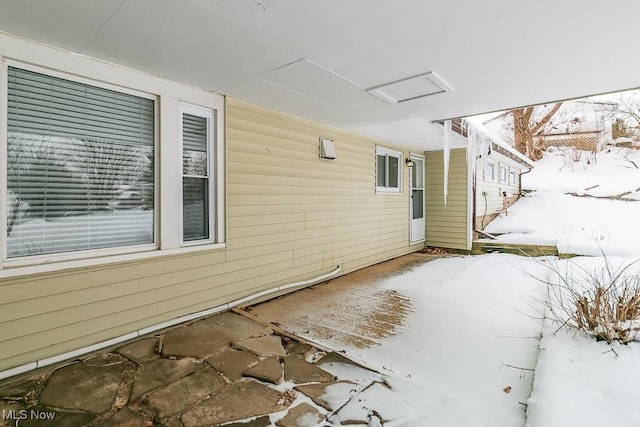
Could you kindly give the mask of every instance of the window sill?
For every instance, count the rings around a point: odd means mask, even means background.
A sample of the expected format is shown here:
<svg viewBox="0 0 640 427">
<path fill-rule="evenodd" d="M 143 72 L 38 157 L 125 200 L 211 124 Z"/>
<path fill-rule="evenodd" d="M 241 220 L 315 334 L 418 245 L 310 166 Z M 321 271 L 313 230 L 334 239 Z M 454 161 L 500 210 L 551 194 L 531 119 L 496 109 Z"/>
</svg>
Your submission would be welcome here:
<svg viewBox="0 0 640 427">
<path fill-rule="evenodd" d="M 391 189 L 383 187 L 379 187 L 377 188 L 376 189 L 376 194 L 383 195 L 401 195 L 404 193 L 398 189 Z"/>
<path fill-rule="evenodd" d="M 47 273 L 58 272 L 68 270 L 102 266 L 112 264 L 136 262 L 171 256 L 185 255 L 210 251 L 216 251 L 226 249 L 226 243 L 217 243 L 213 244 L 205 244 L 189 246 L 172 249 L 157 249 L 111 255 L 100 256 L 89 258 L 70 260 L 49 260 L 36 264 L 35 262 L 26 265 L 24 260 L 19 260 L 22 262 L 5 261 L 2 269 L 0 269 L 0 279 Z"/>
</svg>

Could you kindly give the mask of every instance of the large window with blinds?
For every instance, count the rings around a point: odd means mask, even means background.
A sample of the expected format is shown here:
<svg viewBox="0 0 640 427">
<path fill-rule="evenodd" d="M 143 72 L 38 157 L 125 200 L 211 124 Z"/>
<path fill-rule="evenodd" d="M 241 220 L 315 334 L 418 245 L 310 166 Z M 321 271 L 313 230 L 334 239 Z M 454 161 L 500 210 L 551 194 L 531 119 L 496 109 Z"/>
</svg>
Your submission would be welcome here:
<svg viewBox="0 0 640 427">
<path fill-rule="evenodd" d="M 65 79 L 14 67 L 8 67 L 7 105 L 6 188 L 7 199 L 6 256 L 10 258 L 150 244 L 154 243 L 155 145 L 155 98 Z"/>
<path fill-rule="evenodd" d="M 213 111 L 187 106 L 182 106 L 182 157 L 183 161 L 182 196 L 182 226 L 183 242 L 210 240 L 214 238 L 211 225 L 213 221 L 210 203 L 214 198 L 211 192 L 214 187 L 212 180 L 212 157 Z"/>
</svg>

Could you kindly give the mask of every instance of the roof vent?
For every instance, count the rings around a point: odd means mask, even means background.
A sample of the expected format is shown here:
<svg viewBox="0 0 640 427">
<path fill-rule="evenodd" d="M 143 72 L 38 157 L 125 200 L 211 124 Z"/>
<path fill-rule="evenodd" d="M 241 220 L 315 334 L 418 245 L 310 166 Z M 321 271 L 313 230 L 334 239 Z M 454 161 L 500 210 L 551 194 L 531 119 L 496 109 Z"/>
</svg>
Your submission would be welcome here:
<svg viewBox="0 0 640 427">
<path fill-rule="evenodd" d="M 387 102 L 395 104 L 409 101 L 447 92 L 452 92 L 453 88 L 444 81 L 434 72 L 428 72 L 366 89 L 371 94 Z"/>
</svg>

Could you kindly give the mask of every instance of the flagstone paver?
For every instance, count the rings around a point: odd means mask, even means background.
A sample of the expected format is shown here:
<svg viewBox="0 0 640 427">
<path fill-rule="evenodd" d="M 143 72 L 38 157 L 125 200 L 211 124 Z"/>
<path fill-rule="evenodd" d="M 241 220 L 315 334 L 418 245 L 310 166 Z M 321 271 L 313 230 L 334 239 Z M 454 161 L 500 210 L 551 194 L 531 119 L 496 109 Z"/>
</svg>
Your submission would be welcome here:
<svg viewBox="0 0 640 427">
<path fill-rule="evenodd" d="M 282 366 L 278 358 L 272 357 L 262 361 L 255 366 L 243 372 L 246 376 L 274 384 L 280 384 L 282 380 L 283 372 Z"/>
<path fill-rule="evenodd" d="M 347 378 L 355 383 L 368 385 L 375 381 L 381 381 L 381 375 L 377 372 L 363 366 L 355 362 L 336 352 L 333 352 L 326 355 L 315 363 L 323 369 L 340 378 Z"/>
<path fill-rule="evenodd" d="M 80 361 L 54 371 L 39 396 L 39 402 L 44 405 L 62 408 L 76 409 L 98 414 L 109 410 L 114 402 L 126 365 L 122 362 L 114 362 L 104 365 L 88 366 Z M 98 363 L 97 359 L 91 362 Z"/>
<path fill-rule="evenodd" d="M 31 379 L 14 384 L 11 384 L 4 387 L 0 388 L 0 397 L 13 397 L 15 398 L 24 396 L 33 391 L 38 389 L 41 385 L 39 380 L 35 379 Z"/>
<path fill-rule="evenodd" d="M 218 315 L 208 317 L 198 322 L 207 325 L 222 328 L 228 331 L 233 342 L 252 337 L 258 337 L 272 334 L 273 330 L 269 327 L 249 319 L 241 315 L 230 312 L 226 312 Z"/>
<path fill-rule="evenodd" d="M 248 369 L 256 364 L 260 361 L 257 356 L 247 352 L 228 349 L 215 354 L 207 359 L 207 361 L 213 368 L 222 373 L 231 381 L 236 381 L 242 378 L 244 372 Z"/>
<path fill-rule="evenodd" d="M 286 399 L 284 394 L 255 381 L 241 381 L 226 385 L 211 397 L 185 412 L 180 418 L 185 427 L 197 427 L 234 421 L 284 410 L 291 404 Z"/>
<path fill-rule="evenodd" d="M 247 422 L 243 422 L 224 424 L 224 427 L 268 427 L 272 426 L 269 416 L 261 416 Z"/>
<path fill-rule="evenodd" d="M 190 374 L 200 367 L 201 363 L 193 359 L 187 358 L 174 360 L 168 359 L 159 359 L 148 363 L 138 368 L 134 382 L 130 399 L 134 400 L 147 393 L 159 387 L 180 379 Z"/>
<path fill-rule="evenodd" d="M 156 337 L 148 337 L 150 338 L 145 338 L 124 346 L 116 350 L 120 354 L 136 363 L 143 364 L 152 360 L 159 358 L 160 356 L 158 349 L 159 345 L 159 339 Z"/>
<path fill-rule="evenodd" d="M 291 355 L 284 358 L 284 372 L 285 380 L 292 381 L 299 383 L 322 382 L 330 382 L 335 380 L 335 377 L 329 373 L 309 363 L 295 355 Z"/>
<path fill-rule="evenodd" d="M 342 354 L 338 352 L 329 352 L 320 358 L 316 363 L 318 365 L 322 365 L 328 363 L 339 363 L 346 364 L 358 367 L 362 367 L 361 365 L 353 361 Z"/>
<path fill-rule="evenodd" d="M 348 403 L 343 406 L 330 417 L 330 421 L 336 422 L 340 425 L 350 424 L 367 423 L 374 415 L 380 419 L 388 421 L 396 421 L 396 425 L 399 420 L 406 417 L 411 418 L 411 414 L 415 414 L 415 409 L 385 385 L 379 382 L 373 382 L 361 392 L 350 399 Z"/>
<path fill-rule="evenodd" d="M 19 414 L 23 410 L 54 414 L 52 426 L 131 427 L 172 427 L 225 426 L 264 427 L 272 425 L 269 413 L 279 426 L 326 425 L 326 411 L 332 413 L 333 419 L 348 418 L 338 409 L 346 405 L 360 414 L 356 421 L 361 422 L 370 414 L 360 403 L 359 396 L 371 400 L 372 396 L 366 394 L 366 389 L 381 376 L 338 353 L 328 353 L 314 363 L 324 352 L 309 344 L 296 341 L 294 337 L 280 330 L 277 335 L 271 328 L 236 313 L 229 313 L 175 328 L 124 345 L 111 352 L 101 353 L 49 372 L 42 371 L 15 381 L 0 381 L 0 409 L 7 414 Z M 41 419 L 23 419 L 19 425 L 25 427 L 43 425 Z M 0 424 L 15 427 L 15 419 L 4 419 Z M 283 378 L 294 383 L 283 386 Z"/>
<path fill-rule="evenodd" d="M 158 417 L 162 419 L 175 414 L 181 413 L 191 406 L 208 397 L 217 390 L 223 387 L 226 383 L 219 373 L 211 368 L 196 372 L 161 389 L 149 395 L 147 401 L 150 407 L 157 411 Z"/>
<path fill-rule="evenodd" d="M 276 426 L 283 427 L 298 427 L 319 426 L 327 418 L 315 408 L 307 403 L 302 403 L 290 409 L 284 418 L 276 422 Z"/>
<path fill-rule="evenodd" d="M 342 380 L 334 382 L 302 385 L 294 387 L 294 390 L 298 391 L 311 398 L 314 403 L 330 411 L 335 411 L 345 404 L 356 392 L 360 391 L 363 387 L 350 381 Z"/>
<path fill-rule="evenodd" d="M 310 356 L 318 351 L 317 349 L 309 344 L 305 343 L 301 343 L 296 341 L 291 341 L 287 343 L 286 350 L 288 354 L 297 354 L 304 357 Z"/>
<path fill-rule="evenodd" d="M 164 356 L 188 356 L 198 358 L 203 358 L 229 346 L 233 341 L 232 333 L 221 327 L 210 326 L 207 324 L 199 322 L 191 325 L 169 330 L 164 337 L 162 352 Z"/>
<path fill-rule="evenodd" d="M 276 335 L 269 335 L 261 337 L 245 339 L 234 343 L 233 346 L 236 349 L 250 352 L 260 357 L 267 357 L 276 356 L 285 357 L 287 354 L 282 344 L 282 341 L 280 337 Z"/>
<path fill-rule="evenodd" d="M 97 427 L 145 427 L 149 425 L 143 417 L 130 409 L 126 407 L 117 412 L 110 418 L 98 424 Z"/>
</svg>

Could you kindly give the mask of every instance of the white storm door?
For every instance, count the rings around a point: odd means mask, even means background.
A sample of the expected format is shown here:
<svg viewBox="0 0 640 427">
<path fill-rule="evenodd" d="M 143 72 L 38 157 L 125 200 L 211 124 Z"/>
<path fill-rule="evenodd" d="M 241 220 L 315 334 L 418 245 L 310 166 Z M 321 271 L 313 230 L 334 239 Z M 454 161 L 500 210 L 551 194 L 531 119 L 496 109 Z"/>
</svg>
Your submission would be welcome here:
<svg viewBox="0 0 640 427">
<path fill-rule="evenodd" d="M 412 155 L 410 157 L 414 165 L 411 169 L 411 185 L 410 208 L 410 243 L 412 244 L 425 241 L 425 217 L 424 180 L 424 158 L 420 156 Z"/>
</svg>

